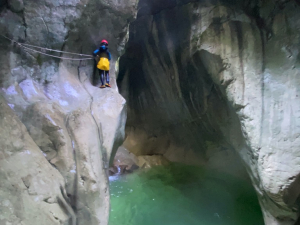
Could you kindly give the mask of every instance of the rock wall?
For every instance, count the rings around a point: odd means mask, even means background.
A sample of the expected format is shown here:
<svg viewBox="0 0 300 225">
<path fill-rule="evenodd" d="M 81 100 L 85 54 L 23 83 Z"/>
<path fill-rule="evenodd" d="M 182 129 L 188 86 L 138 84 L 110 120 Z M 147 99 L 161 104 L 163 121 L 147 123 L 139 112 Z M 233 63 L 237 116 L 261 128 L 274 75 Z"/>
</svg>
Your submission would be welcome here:
<svg viewBox="0 0 300 225">
<path fill-rule="evenodd" d="M 241 170 L 237 156 L 241 159 L 250 176 L 262 207 L 266 225 L 293 225 L 297 219 L 299 211 L 299 182 L 300 110 L 299 94 L 300 90 L 299 50 L 300 32 L 299 1 L 188 1 L 155 1 L 141 0 L 136 21 L 131 24 L 129 41 L 124 55 L 120 61 L 119 87 L 128 104 L 128 113 L 127 136 L 124 146 L 137 155 L 162 155 L 170 160 L 196 164 L 207 164 L 223 170 L 234 171 Z"/>
<path fill-rule="evenodd" d="M 100 90 L 97 86 L 99 82 L 96 72 L 93 60 L 85 61 L 74 61 L 55 59 L 20 47 L 0 36 L 0 83 L 1 103 L 0 167 L 1 184 L 0 199 L 0 224 L 38 225 L 43 224 L 87 224 L 96 225 L 108 223 L 109 197 L 107 169 L 118 147 L 123 142 L 126 117 L 125 99 L 119 95 L 115 80 L 116 61 L 122 52 L 128 37 L 127 32 L 129 22 L 135 18 L 137 0 L 110 1 L 82 0 L 63 1 L 9 0 L 0 2 L 0 33 L 18 42 L 85 54 L 91 54 L 103 38 L 109 40 L 112 56 L 111 71 L 112 89 Z M 56 56 L 78 58 L 78 57 L 50 52 Z"/>
</svg>

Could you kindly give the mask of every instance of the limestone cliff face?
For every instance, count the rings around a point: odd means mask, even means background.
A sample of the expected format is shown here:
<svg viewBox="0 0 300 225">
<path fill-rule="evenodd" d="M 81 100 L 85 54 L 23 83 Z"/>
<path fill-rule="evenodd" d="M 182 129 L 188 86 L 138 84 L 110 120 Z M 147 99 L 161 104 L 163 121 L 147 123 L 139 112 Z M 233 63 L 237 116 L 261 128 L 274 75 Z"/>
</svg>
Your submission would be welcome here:
<svg viewBox="0 0 300 225">
<path fill-rule="evenodd" d="M 127 138 L 124 146 L 138 155 L 163 155 L 171 160 L 192 163 L 213 164 L 231 170 L 240 170 L 235 153 L 238 153 L 250 176 L 259 198 L 267 225 L 293 225 L 297 219 L 299 211 L 299 184 L 300 110 L 300 63 L 299 59 L 300 29 L 299 1 L 202 1 L 155 1 L 140 0 L 137 20 L 131 24 L 129 40 L 125 55 L 121 59 L 120 64 L 119 87 L 128 102 L 128 113 Z"/>
<path fill-rule="evenodd" d="M 0 105 L 0 122 L 1 126 L 0 137 L 0 212 L 0 224 L 17 224 L 30 225 L 53 224 L 104 225 L 108 223 L 109 197 L 107 170 L 109 162 L 113 157 L 117 148 L 123 140 L 126 117 L 125 101 L 119 94 L 115 83 L 115 62 L 121 54 L 127 39 L 128 23 L 134 19 L 136 12 L 136 0 L 117 1 L 75 0 L 68 1 L 54 0 L 39 1 L 33 0 L 9 0 L 0 2 L 0 33 L 16 41 L 61 50 L 86 54 L 91 54 L 103 38 L 108 39 L 113 58 L 111 67 L 112 89 L 101 90 L 93 85 L 94 64 L 93 60 L 85 61 L 70 61 L 51 58 L 23 49 L 1 37 L 0 42 L 0 90 L 1 94 Z M 69 57 L 71 55 L 60 55 L 56 56 Z"/>
</svg>

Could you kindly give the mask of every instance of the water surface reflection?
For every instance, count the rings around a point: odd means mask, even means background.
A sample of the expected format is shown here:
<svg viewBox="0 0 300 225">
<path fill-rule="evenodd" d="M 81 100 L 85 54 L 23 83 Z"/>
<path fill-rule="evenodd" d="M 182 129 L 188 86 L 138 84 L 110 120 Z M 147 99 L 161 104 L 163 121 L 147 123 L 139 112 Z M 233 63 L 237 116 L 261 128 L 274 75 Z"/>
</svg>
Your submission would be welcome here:
<svg viewBox="0 0 300 225">
<path fill-rule="evenodd" d="M 232 176 L 206 170 L 202 168 L 177 164 L 172 164 L 166 167 L 161 166 L 127 175 L 110 177 L 111 203 L 110 225 L 264 225 L 262 215 L 255 192 L 250 184 L 244 181 L 236 179 Z"/>
</svg>

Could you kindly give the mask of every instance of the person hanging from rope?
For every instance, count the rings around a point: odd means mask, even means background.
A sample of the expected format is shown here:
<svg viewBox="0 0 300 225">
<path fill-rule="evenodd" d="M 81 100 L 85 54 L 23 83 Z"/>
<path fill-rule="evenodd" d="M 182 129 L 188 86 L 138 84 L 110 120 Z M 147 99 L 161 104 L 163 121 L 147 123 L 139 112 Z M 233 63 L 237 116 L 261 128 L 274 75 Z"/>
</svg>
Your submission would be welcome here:
<svg viewBox="0 0 300 225">
<path fill-rule="evenodd" d="M 99 48 L 93 52 L 96 62 L 99 58 L 99 62 L 97 64 L 97 69 L 98 67 L 101 83 L 101 84 L 100 88 L 111 87 L 109 83 L 109 69 L 110 65 L 111 55 L 108 49 L 108 43 L 106 40 L 102 40 Z"/>
</svg>

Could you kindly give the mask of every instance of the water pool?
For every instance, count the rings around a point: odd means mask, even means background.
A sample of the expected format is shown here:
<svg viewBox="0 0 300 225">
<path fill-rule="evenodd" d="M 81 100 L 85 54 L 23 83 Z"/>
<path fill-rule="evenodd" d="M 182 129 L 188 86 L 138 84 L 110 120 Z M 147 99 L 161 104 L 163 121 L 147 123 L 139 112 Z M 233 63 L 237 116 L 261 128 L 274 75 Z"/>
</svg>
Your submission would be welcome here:
<svg viewBox="0 0 300 225">
<path fill-rule="evenodd" d="M 110 177 L 111 205 L 110 221 L 108 225 L 262 225 L 264 224 L 260 207 L 255 192 L 249 183 L 245 181 L 237 179 L 229 175 L 222 174 L 206 170 L 202 168 L 177 164 L 172 164 L 166 167 L 161 166 L 139 171 L 132 174 Z"/>
</svg>

